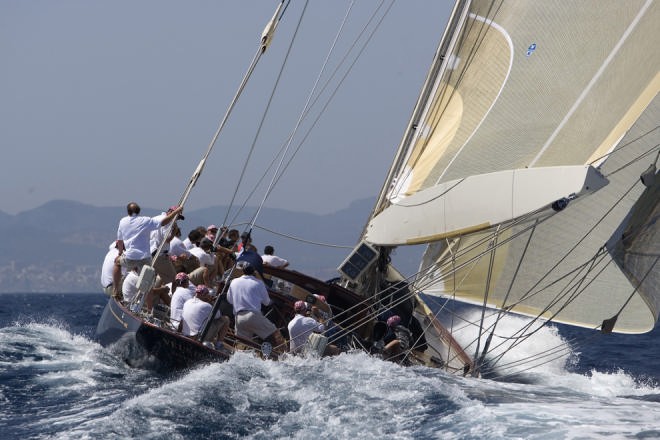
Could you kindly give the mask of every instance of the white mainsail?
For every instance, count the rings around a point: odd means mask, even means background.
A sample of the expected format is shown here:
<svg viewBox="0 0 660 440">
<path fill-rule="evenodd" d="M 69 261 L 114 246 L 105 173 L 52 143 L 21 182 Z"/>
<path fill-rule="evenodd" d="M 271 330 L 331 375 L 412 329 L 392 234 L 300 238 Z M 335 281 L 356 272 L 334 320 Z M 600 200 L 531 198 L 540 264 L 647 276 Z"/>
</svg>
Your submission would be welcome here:
<svg viewBox="0 0 660 440">
<path fill-rule="evenodd" d="M 450 31 L 445 35 L 390 174 L 364 234 L 364 240 L 380 247 L 429 242 L 415 286 L 418 291 L 595 329 L 607 319 L 617 317 L 613 331 L 634 333 L 652 330 L 660 312 L 657 255 L 643 265 L 652 276 L 634 277 L 621 270 L 620 258 L 615 261 L 605 245 L 626 219 L 645 188 L 638 177 L 658 159 L 660 108 L 659 39 L 660 5 L 652 0 L 566 2 L 562 1 L 475 1 L 459 3 L 454 12 Z M 657 217 L 657 197 L 650 210 Z M 599 176 L 595 184 L 587 176 Z M 657 234 L 645 235 L 657 240 Z"/>
</svg>

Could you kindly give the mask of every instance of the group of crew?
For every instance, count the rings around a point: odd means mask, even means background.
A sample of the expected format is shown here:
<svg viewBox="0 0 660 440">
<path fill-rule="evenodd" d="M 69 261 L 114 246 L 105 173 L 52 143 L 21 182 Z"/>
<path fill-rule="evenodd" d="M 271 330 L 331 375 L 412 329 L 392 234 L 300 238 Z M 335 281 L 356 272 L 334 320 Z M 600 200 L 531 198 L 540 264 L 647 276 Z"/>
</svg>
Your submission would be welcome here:
<svg viewBox="0 0 660 440">
<path fill-rule="evenodd" d="M 226 299 L 234 316 L 236 336 L 249 339 L 256 336 L 271 343 L 276 350 L 282 352 L 287 344 L 278 328 L 261 312 L 262 306 L 269 306 L 271 301 L 261 273 L 263 266 L 285 268 L 290 265 L 286 259 L 276 256 L 272 245 L 265 246 L 263 255 L 259 255 L 248 233 L 239 234 L 239 230 L 213 226 L 193 228 L 183 240 L 176 220 L 183 220 L 182 207 L 173 206 L 156 217 L 140 216 L 140 206 L 133 202 L 127 204 L 127 215 L 118 222 L 117 240 L 110 244 L 103 264 L 101 282 L 106 293 L 130 305 L 139 293 L 139 275 L 143 266 L 154 264 L 155 282 L 145 295 L 145 307 L 149 312 L 158 301 L 169 306 L 169 322 L 173 330 L 192 337 L 198 336 L 210 318 L 211 323 L 203 339 L 204 345 L 211 344 L 218 350 L 226 351 L 223 341 L 229 329 L 230 319 L 219 310 L 211 317 L 217 287 L 227 269 L 235 265 L 243 274 L 230 281 Z M 314 333 L 323 334 L 330 338 L 341 330 L 333 323 L 331 310 L 327 305 L 324 309 L 298 300 L 294 305 L 295 315 L 288 325 L 290 352 L 300 354 L 308 343 L 309 335 Z M 383 355 L 397 356 L 406 346 L 397 336 L 383 349 Z M 341 351 L 336 344 L 323 344 L 320 355 L 336 355 Z M 392 325 L 388 319 L 387 325 L 394 330 L 399 322 Z M 319 295 L 316 300 L 325 303 L 325 298 Z"/>
<path fill-rule="evenodd" d="M 265 340 L 271 340 L 274 347 L 286 347 L 284 338 L 274 324 L 261 313 L 261 306 L 271 304 L 264 282 L 255 276 L 255 271 L 263 265 L 284 268 L 290 266 L 288 261 L 274 254 L 274 248 L 269 245 L 265 247 L 263 256 L 259 256 L 248 233 L 241 234 L 235 229 L 219 228 L 215 225 L 193 228 L 185 239 L 181 240 L 181 231 L 176 221 L 184 219 L 181 207 L 173 206 L 159 215 L 152 217 L 139 215 L 141 210 L 137 203 L 132 202 L 127 205 L 127 215 L 120 220 L 117 231 L 117 240 L 111 243 L 103 264 L 101 282 L 106 293 L 130 305 L 139 293 L 139 275 L 143 266 L 152 264 L 156 275 L 154 286 L 146 292 L 144 304 L 149 312 L 158 301 L 170 307 L 169 321 L 172 328 L 187 336 L 197 336 L 210 316 L 215 298 L 217 282 L 236 261 L 243 274 L 230 282 L 227 299 L 233 308 L 236 335 L 250 339 L 255 335 Z M 218 311 L 212 320 L 204 339 L 204 343 L 215 343 L 216 348 L 223 349 L 222 343 L 229 327 L 229 318 Z"/>
</svg>

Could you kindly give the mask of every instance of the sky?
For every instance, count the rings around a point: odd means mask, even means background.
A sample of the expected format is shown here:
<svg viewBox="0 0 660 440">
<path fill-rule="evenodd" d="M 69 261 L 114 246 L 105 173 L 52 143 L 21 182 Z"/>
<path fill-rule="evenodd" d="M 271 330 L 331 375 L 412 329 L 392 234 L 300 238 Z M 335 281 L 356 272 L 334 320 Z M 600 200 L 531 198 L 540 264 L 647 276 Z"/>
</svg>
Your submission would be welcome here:
<svg viewBox="0 0 660 440">
<path fill-rule="evenodd" d="M 258 48 L 261 33 L 279 2 L 272 0 L 223 1 L 219 0 L 170 1 L 4 0 L 0 3 L 0 140 L 2 171 L 0 175 L 0 210 L 13 215 L 59 198 L 100 206 L 124 206 L 133 199 L 144 207 L 165 208 L 178 202 L 212 138 Z M 336 80 L 348 70 L 344 66 L 300 125 L 289 151 L 300 148 L 265 201 L 265 206 L 323 214 L 347 208 L 352 201 L 377 196 L 407 124 L 453 3 L 436 0 L 399 0 L 384 14 L 391 1 L 359 0 L 352 8 L 332 53 L 330 49 L 351 2 L 339 0 L 292 1 L 269 48 L 262 57 L 208 159 L 202 175 L 186 201 L 186 210 L 243 202 L 261 178 L 265 176 L 246 204 L 259 205 L 273 176 L 267 171 L 298 121 L 326 58 L 328 66 L 317 87 L 325 84 L 376 9 L 382 4 L 376 19 L 384 18 L 360 56 L 347 58 L 354 64 L 338 89 Z M 282 64 L 304 8 L 304 15 L 284 69 Z"/>
</svg>

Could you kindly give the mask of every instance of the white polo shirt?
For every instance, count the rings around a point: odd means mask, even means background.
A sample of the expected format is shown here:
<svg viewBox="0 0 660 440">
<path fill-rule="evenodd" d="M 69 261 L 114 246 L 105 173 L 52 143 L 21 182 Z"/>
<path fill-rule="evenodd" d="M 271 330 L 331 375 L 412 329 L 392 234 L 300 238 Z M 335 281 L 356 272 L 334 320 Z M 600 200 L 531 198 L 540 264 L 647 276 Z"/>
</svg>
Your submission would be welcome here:
<svg viewBox="0 0 660 440">
<path fill-rule="evenodd" d="M 177 237 L 173 237 L 169 244 L 169 251 L 170 255 L 179 256 L 183 254 L 190 255 L 187 248 L 185 247 L 184 243 L 181 239 Z"/>
<path fill-rule="evenodd" d="M 134 215 L 122 218 L 119 223 L 117 234 L 117 240 L 123 240 L 125 249 L 125 258 L 132 260 L 141 260 L 151 257 L 150 244 L 150 233 L 160 227 L 163 216 L 150 217 Z"/>
<path fill-rule="evenodd" d="M 309 335 L 314 332 L 322 333 L 325 329 L 325 326 L 314 319 L 297 313 L 294 318 L 289 322 L 288 327 L 290 339 L 290 351 L 294 353 L 299 353 L 307 342 Z"/>
<path fill-rule="evenodd" d="M 133 270 L 128 273 L 124 279 L 122 286 L 122 291 L 123 297 L 125 302 L 132 302 L 137 295 L 138 291 L 138 285 L 139 275 Z"/>
<path fill-rule="evenodd" d="M 261 313 L 261 305 L 269 305 L 271 301 L 266 288 L 262 281 L 251 275 L 244 275 L 231 281 L 227 296 L 227 300 L 233 306 L 234 314 L 243 311 L 251 311 Z"/>
<path fill-rule="evenodd" d="M 215 256 L 210 254 L 206 252 L 201 248 L 197 246 L 195 246 L 189 250 L 190 253 L 198 258 L 202 266 L 211 266 L 215 265 Z"/>
<path fill-rule="evenodd" d="M 114 262 L 119 253 L 114 242 L 111 244 L 103 262 L 101 274 L 101 284 L 103 288 L 105 288 L 113 283 L 113 274 Z"/>
<path fill-rule="evenodd" d="M 170 320 L 173 326 L 177 328 L 182 318 L 183 310 L 184 305 L 186 301 L 195 297 L 195 286 L 191 282 L 187 288 L 178 286 L 172 295 L 171 299 L 170 308 Z"/>
<path fill-rule="evenodd" d="M 196 297 L 193 297 L 185 302 L 183 307 L 182 314 L 183 324 L 182 329 L 182 333 L 187 336 L 194 336 L 201 332 L 204 324 L 212 311 L 212 305 Z M 218 312 L 216 314 L 216 318 L 220 317 L 222 313 Z"/>
<path fill-rule="evenodd" d="M 289 262 L 287 260 L 277 256 L 273 255 L 267 255 L 265 254 L 261 256 L 263 261 L 264 265 L 266 265 L 277 268 L 285 265 Z"/>
</svg>

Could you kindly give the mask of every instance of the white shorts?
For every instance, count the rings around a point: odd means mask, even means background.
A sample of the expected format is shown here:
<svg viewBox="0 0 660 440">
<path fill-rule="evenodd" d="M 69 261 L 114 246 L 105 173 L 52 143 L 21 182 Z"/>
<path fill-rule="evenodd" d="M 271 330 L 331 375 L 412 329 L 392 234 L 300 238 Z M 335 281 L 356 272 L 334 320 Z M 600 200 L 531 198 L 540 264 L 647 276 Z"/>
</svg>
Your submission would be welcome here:
<svg viewBox="0 0 660 440">
<path fill-rule="evenodd" d="M 241 311 L 235 317 L 235 332 L 237 336 L 250 339 L 256 334 L 262 339 L 265 339 L 276 331 L 277 331 L 277 328 L 270 320 L 260 313 L 249 311 Z"/>
<path fill-rule="evenodd" d="M 130 272 L 133 268 L 137 268 L 137 271 L 140 272 L 142 268 L 142 266 L 151 264 L 151 258 L 147 258 L 139 260 L 132 260 L 125 257 L 125 254 L 122 254 L 119 258 L 119 264 L 123 267 L 127 268 Z"/>
</svg>

